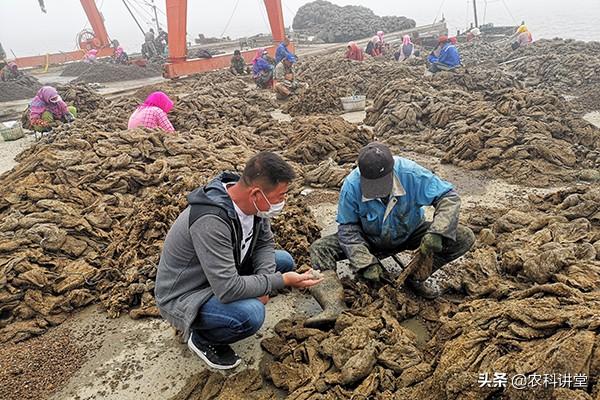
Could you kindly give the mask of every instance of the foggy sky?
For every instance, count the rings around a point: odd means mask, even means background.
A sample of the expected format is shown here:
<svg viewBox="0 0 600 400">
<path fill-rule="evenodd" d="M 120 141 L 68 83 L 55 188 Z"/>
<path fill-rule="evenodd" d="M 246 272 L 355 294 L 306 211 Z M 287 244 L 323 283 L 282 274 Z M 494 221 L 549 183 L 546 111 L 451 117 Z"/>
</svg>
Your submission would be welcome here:
<svg viewBox="0 0 600 400">
<path fill-rule="evenodd" d="M 0 40 L 10 58 L 12 49 L 17 56 L 44 54 L 48 52 L 68 51 L 76 49 L 75 37 L 78 32 L 89 26 L 79 0 L 46 0 L 47 14 L 40 12 L 37 0 L 0 0 Z M 497 25 L 514 25 L 522 20 L 526 21 L 535 38 L 560 36 L 588 40 L 600 40 L 600 0 L 573 0 L 566 3 L 562 0 L 484 0 L 478 0 L 480 23 L 485 18 L 487 22 L 493 21 Z M 210 36 L 226 36 L 237 37 L 270 31 L 262 0 L 188 0 L 188 42 L 201 33 Z M 402 15 L 415 19 L 418 25 L 431 23 L 443 13 L 447 20 L 451 32 L 465 28 L 472 19 L 471 0 L 349 0 L 331 0 L 337 5 L 361 5 L 369 7 L 378 15 Z M 142 34 L 127 11 L 121 0 L 95 0 L 105 19 L 105 24 L 111 39 L 118 39 L 128 52 L 138 52 L 143 41 Z M 138 7 L 136 12 L 145 31 L 154 25 L 150 8 L 138 6 L 153 0 L 129 0 Z M 291 25 L 295 12 L 307 0 L 282 0 L 286 27 Z M 159 21 L 166 29 L 165 0 L 155 0 L 159 10 Z M 239 5 L 232 16 L 236 1 Z M 231 16 L 231 22 L 226 29 L 227 22 Z"/>
</svg>

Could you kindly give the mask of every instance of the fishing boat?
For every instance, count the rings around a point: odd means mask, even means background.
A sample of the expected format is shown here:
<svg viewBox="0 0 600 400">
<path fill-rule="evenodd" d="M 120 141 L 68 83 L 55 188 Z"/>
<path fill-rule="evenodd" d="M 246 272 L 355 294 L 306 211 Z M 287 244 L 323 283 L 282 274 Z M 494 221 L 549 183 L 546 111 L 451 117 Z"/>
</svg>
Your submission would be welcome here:
<svg viewBox="0 0 600 400">
<path fill-rule="evenodd" d="M 468 41 L 470 36 L 469 33 L 473 28 L 478 28 L 481 34 L 480 39 L 487 42 L 493 42 L 506 39 L 515 33 L 518 27 L 516 26 L 495 26 L 493 23 L 479 24 L 478 18 L 477 1 L 473 0 L 472 2 L 473 6 L 473 12 L 474 20 L 468 28 L 463 31 L 458 31 L 456 35 L 458 42 L 464 42 Z"/>
</svg>

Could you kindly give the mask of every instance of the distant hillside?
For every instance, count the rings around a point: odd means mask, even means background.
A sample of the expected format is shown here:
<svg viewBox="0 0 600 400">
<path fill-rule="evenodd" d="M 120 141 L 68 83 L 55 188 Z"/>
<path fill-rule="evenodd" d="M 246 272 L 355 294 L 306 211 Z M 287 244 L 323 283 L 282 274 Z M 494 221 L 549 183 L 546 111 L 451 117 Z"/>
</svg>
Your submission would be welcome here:
<svg viewBox="0 0 600 400">
<path fill-rule="evenodd" d="M 413 28 L 417 25 L 414 20 L 401 16 L 387 16 L 381 17 L 376 15 L 368 8 L 361 6 L 339 6 L 324 0 L 318 0 L 301 6 L 293 19 L 293 30 L 316 37 L 328 43 L 343 42 L 366 37 L 373 35 L 378 31 L 390 32 Z"/>
</svg>

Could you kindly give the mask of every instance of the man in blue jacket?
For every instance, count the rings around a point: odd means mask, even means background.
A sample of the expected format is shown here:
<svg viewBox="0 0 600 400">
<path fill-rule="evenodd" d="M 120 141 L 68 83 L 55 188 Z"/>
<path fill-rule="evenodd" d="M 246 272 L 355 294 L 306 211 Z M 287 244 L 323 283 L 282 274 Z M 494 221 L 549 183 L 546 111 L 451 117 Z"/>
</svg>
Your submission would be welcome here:
<svg viewBox="0 0 600 400">
<path fill-rule="evenodd" d="M 317 240 L 309 247 L 313 268 L 322 270 L 325 278 L 323 284 L 310 288 L 311 292 L 325 311 L 308 320 L 305 325 L 312 327 L 323 327 L 334 323 L 337 316 L 344 308 L 342 288 L 335 274 L 336 262 L 343 259 L 349 259 L 351 270 L 367 279 L 378 281 L 383 270 L 374 254 L 389 254 L 418 249 L 425 255 L 433 255 L 433 269 L 436 270 L 466 253 L 474 243 L 474 233 L 467 227 L 459 225 L 460 199 L 452 184 L 441 179 L 413 161 L 399 157 L 393 157 L 388 147 L 380 143 L 370 143 L 359 152 L 358 167 L 347 176 L 340 192 L 337 217 L 338 233 Z M 410 283 L 419 294 L 427 298 L 436 298 L 447 288 L 441 272 L 421 281 L 411 279 Z M 435 206 L 433 221 L 429 222 L 424 219 L 423 206 Z"/>
<path fill-rule="evenodd" d="M 275 65 L 279 64 L 282 60 L 286 59 L 293 59 L 293 63 L 297 62 L 297 58 L 288 48 L 290 41 L 288 37 L 285 37 L 283 42 L 280 43 L 276 50 L 275 59 Z"/>
<path fill-rule="evenodd" d="M 439 43 L 435 50 L 428 56 L 428 61 L 430 64 L 429 71 L 435 73 L 441 71 L 448 71 L 460 66 L 461 62 L 460 55 L 455 45 L 449 40 L 447 36 L 440 36 Z"/>
</svg>

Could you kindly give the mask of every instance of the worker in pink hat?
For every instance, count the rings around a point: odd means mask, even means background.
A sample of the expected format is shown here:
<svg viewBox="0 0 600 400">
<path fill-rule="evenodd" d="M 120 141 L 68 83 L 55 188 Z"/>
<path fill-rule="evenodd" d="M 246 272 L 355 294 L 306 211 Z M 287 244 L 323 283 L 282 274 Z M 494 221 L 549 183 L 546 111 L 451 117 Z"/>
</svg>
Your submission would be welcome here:
<svg viewBox="0 0 600 400">
<path fill-rule="evenodd" d="M 77 109 L 73 106 L 67 106 L 55 88 L 51 86 L 44 86 L 38 90 L 37 94 L 32 100 L 29 107 L 29 124 L 32 129 L 39 132 L 50 131 L 53 121 L 72 122 L 77 115 Z"/>
<path fill-rule="evenodd" d="M 168 132 L 174 132 L 175 130 L 167 115 L 173 108 L 173 102 L 164 92 L 158 91 L 150 94 L 147 98 L 144 103 L 137 107 L 131 116 L 128 123 L 128 129 L 143 128 L 153 129 L 158 128 Z"/>
<path fill-rule="evenodd" d="M 85 55 L 83 61 L 87 63 L 93 63 L 97 62 L 97 58 L 98 50 L 94 49 L 90 49 Z"/>
</svg>

